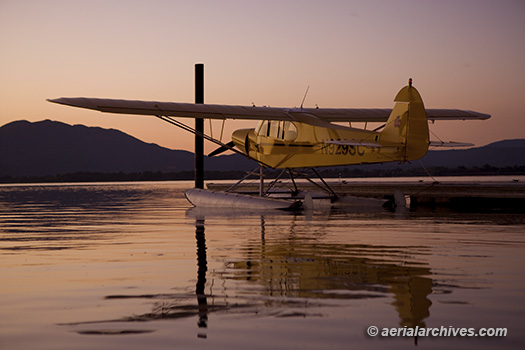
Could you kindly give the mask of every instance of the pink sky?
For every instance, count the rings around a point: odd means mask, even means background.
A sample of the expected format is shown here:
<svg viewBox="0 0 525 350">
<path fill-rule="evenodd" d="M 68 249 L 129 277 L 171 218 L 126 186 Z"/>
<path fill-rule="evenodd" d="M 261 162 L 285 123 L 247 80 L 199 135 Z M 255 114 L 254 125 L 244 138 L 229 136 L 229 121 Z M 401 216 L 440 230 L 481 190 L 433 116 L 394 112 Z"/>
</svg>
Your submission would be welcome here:
<svg viewBox="0 0 525 350">
<path fill-rule="evenodd" d="M 392 107 L 395 94 L 412 77 L 428 108 L 459 108 L 492 114 L 492 120 L 468 122 L 442 122 L 431 126 L 431 131 L 444 140 L 474 142 L 477 146 L 504 139 L 525 138 L 525 2 L 520 0 L 398 1 L 272 1 L 144 1 L 0 0 L 0 125 L 22 119 L 32 121 L 50 119 L 68 123 L 119 129 L 140 139 L 171 148 L 193 150 L 192 136 L 155 118 L 105 114 L 46 103 L 47 98 L 82 96 L 186 102 L 194 102 L 194 63 L 205 63 L 205 103 L 298 107 L 308 84 L 310 89 L 304 106 L 363 108 L 370 107 Z M 228 121 L 227 132 L 255 123 Z"/>
</svg>

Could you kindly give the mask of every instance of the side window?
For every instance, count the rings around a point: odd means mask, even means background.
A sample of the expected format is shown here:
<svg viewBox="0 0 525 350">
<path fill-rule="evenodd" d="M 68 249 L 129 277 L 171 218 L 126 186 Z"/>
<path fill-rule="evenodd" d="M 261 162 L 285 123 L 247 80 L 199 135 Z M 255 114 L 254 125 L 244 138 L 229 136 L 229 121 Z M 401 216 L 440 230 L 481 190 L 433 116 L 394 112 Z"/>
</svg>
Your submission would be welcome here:
<svg viewBox="0 0 525 350">
<path fill-rule="evenodd" d="M 279 138 L 279 132 L 280 122 L 278 121 L 269 121 L 269 131 L 268 136 L 272 137 L 273 138 Z"/>
<path fill-rule="evenodd" d="M 295 125 L 291 122 L 285 121 L 284 124 L 283 131 L 284 129 L 283 135 L 283 139 L 287 141 L 289 141 L 294 140 L 297 136 L 297 129 Z"/>
</svg>

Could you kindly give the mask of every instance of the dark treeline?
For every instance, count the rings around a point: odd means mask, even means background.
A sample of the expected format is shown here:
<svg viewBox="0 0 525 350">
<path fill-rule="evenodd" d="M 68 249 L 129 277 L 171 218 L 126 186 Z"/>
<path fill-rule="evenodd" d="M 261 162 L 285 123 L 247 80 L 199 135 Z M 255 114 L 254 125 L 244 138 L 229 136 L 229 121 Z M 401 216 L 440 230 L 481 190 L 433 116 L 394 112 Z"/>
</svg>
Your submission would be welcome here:
<svg viewBox="0 0 525 350">
<path fill-rule="evenodd" d="M 120 172 L 114 173 L 80 172 L 48 176 L 22 176 L 18 177 L 8 176 L 0 176 L 0 183 L 45 183 L 68 182 L 105 182 L 128 181 L 158 181 L 191 180 L 195 179 L 193 171 L 183 171 L 179 172 L 148 172 L 128 173 Z M 351 167 L 331 168 L 317 169 L 323 177 L 330 178 L 398 177 L 429 176 L 423 168 L 366 169 Z M 495 167 L 488 165 L 468 168 L 462 166 L 454 168 L 438 167 L 428 167 L 428 172 L 433 176 L 485 176 L 508 175 L 525 175 L 525 166 L 517 166 Z M 206 171 L 205 176 L 206 180 L 233 179 L 240 179 L 246 175 L 246 171 Z M 265 173 L 268 178 L 275 178 L 281 171 L 265 169 Z M 313 177 L 312 173 L 306 172 Z"/>
<path fill-rule="evenodd" d="M 399 177 L 428 176 L 429 172 L 433 176 L 486 176 L 509 175 L 525 175 L 525 166 L 516 166 L 495 167 L 487 164 L 480 167 L 474 166 L 469 168 L 462 166 L 451 168 L 439 166 L 431 167 L 427 168 L 428 172 L 422 167 L 378 169 L 347 168 L 334 169 L 329 168 L 322 172 L 322 175 L 329 177 L 345 177 L 349 178 L 356 177 Z"/>
<path fill-rule="evenodd" d="M 185 180 L 194 180 L 194 171 L 166 172 L 135 172 L 131 173 L 117 172 L 112 173 L 92 172 L 79 172 L 55 175 L 41 176 L 0 176 L 0 183 L 47 183 L 70 182 L 96 182 L 137 181 L 162 181 Z M 233 179 L 245 176 L 245 171 L 210 171 L 206 173 L 206 179 Z"/>
</svg>

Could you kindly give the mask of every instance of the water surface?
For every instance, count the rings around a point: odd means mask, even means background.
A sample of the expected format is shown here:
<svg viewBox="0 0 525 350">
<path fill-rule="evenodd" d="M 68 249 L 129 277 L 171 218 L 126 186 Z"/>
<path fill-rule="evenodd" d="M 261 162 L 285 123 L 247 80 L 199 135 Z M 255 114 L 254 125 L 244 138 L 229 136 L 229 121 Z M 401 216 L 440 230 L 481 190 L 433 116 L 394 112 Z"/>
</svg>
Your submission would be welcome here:
<svg viewBox="0 0 525 350">
<path fill-rule="evenodd" d="M 226 211 L 203 211 L 191 207 L 182 194 L 192 184 L 188 182 L 163 183 L 76 184 L 0 186 L 0 349 L 7 349 L 174 349 L 211 348 L 215 349 L 376 348 L 521 348 L 525 342 L 525 215 L 498 212 L 458 213 L 447 211 L 363 211 L 322 210 L 309 213 Z M 370 325 L 380 327 L 427 327 L 508 328 L 507 337 L 370 337 L 365 333 Z"/>
</svg>

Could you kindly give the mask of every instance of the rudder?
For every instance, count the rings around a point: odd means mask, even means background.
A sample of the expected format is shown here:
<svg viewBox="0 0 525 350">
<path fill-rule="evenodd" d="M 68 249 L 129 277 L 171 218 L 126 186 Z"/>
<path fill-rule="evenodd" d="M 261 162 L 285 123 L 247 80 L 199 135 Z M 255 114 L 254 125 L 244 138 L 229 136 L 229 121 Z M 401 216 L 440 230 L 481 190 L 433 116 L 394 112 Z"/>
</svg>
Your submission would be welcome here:
<svg viewBox="0 0 525 350">
<path fill-rule="evenodd" d="M 401 89 L 396 96 L 394 100 L 396 103 L 382 132 L 380 138 L 381 142 L 386 143 L 401 144 L 400 157 L 402 161 L 406 161 L 418 159 L 422 157 L 427 153 L 429 142 L 429 134 L 428 123 L 424 106 L 420 93 L 412 86 L 411 79 L 409 84 Z"/>
</svg>

